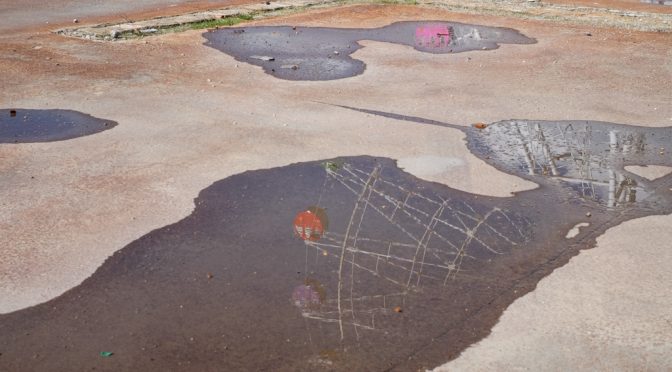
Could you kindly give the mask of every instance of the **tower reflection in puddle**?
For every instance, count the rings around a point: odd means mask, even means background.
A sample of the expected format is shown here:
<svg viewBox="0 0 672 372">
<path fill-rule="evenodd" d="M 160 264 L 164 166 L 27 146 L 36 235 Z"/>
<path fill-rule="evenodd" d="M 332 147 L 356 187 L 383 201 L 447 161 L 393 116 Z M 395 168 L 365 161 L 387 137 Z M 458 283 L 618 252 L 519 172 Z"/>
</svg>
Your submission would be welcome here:
<svg viewBox="0 0 672 372">
<path fill-rule="evenodd" d="M 488 160 L 501 168 L 526 176 L 538 182 L 542 178 L 559 181 L 571 188 L 583 199 L 594 201 L 610 208 L 629 205 L 645 199 L 650 195 L 653 184 L 625 170 L 624 166 L 628 165 L 665 164 L 670 162 L 670 156 L 665 149 L 672 141 L 671 131 L 667 128 L 646 128 L 598 122 L 578 121 L 546 122 L 540 121 L 510 120 L 496 123 L 470 137 L 473 146 L 485 155 Z"/>
</svg>

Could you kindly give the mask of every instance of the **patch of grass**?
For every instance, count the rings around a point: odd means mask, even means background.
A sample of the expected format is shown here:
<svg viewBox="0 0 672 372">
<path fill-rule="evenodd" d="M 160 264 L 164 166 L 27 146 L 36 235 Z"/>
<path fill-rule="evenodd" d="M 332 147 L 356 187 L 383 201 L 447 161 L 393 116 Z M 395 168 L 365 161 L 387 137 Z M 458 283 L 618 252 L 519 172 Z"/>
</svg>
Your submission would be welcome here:
<svg viewBox="0 0 672 372">
<path fill-rule="evenodd" d="M 385 4 L 404 5 L 416 5 L 419 3 L 415 0 L 380 0 L 379 3 Z"/>
<path fill-rule="evenodd" d="M 225 26 L 231 26 L 254 19 L 255 13 L 249 14 L 239 14 L 217 19 L 213 19 L 189 23 L 158 28 L 158 32 L 151 34 L 143 34 L 138 30 L 128 31 L 121 34 L 120 37 L 126 39 L 142 38 L 143 37 L 169 33 L 181 32 L 189 30 L 196 30 L 207 29 Z"/>
<path fill-rule="evenodd" d="M 217 19 L 207 20 L 188 24 L 190 30 L 195 30 L 213 28 L 221 26 L 232 26 L 243 22 L 252 20 L 255 16 L 251 14 L 238 14 L 238 15 Z"/>
<path fill-rule="evenodd" d="M 418 0 L 332 0 L 334 1 L 322 4 L 315 4 L 300 6 L 291 6 L 280 9 L 255 11 L 247 14 L 243 13 L 229 16 L 223 18 L 206 20 L 183 24 L 158 27 L 156 32 L 147 34 L 137 30 L 125 31 L 120 34 L 118 38 L 127 39 L 133 39 L 169 33 L 181 32 L 191 30 L 213 29 L 219 27 L 225 27 L 234 25 L 255 19 L 283 16 L 300 13 L 309 9 L 315 9 L 335 7 L 339 5 L 358 4 L 375 4 L 398 5 L 418 5 Z"/>
<path fill-rule="evenodd" d="M 164 27 L 159 27 L 157 32 L 152 34 L 144 34 L 139 30 L 127 31 L 122 33 L 119 37 L 126 39 L 132 39 L 175 32 L 179 32 L 191 30 L 202 30 L 208 28 L 213 28 L 227 26 L 231 26 L 254 19 L 254 14 L 237 14 L 229 17 L 210 19 L 203 21 L 181 24 L 183 25 L 175 25 Z"/>
</svg>

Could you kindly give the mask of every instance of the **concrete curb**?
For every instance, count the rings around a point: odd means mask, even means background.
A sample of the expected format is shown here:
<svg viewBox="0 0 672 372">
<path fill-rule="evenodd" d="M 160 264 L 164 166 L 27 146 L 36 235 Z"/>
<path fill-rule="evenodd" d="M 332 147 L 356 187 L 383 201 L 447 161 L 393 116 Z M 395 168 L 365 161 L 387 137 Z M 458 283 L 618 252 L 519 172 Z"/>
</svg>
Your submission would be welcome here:
<svg viewBox="0 0 672 372">
<path fill-rule="evenodd" d="M 201 22 L 248 16 L 258 18 L 277 14 L 279 11 L 324 5 L 338 4 L 338 0 L 291 0 L 281 2 L 253 4 L 229 7 L 221 9 L 190 13 L 176 16 L 162 17 L 139 21 L 116 24 L 103 24 L 73 28 L 60 29 L 54 32 L 62 35 L 100 41 L 112 41 L 171 32 L 180 26 L 184 26 Z"/>
<path fill-rule="evenodd" d="M 159 17 L 147 20 L 114 24 L 103 24 L 73 28 L 60 29 L 54 32 L 62 35 L 100 41 L 108 41 L 149 36 L 188 29 L 188 25 L 201 22 L 240 17 L 251 17 L 257 19 L 281 15 L 290 10 L 298 11 L 306 8 L 364 4 L 382 4 L 417 5 L 448 10 L 453 12 L 472 14 L 483 14 L 526 19 L 550 21 L 569 24 L 643 31 L 672 33 L 672 14 L 632 11 L 619 9 L 553 4 L 532 0 L 503 0 L 497 1 L 475 0 L 464 1 L 460 0 L 419 0 L 411 2 L 404 1 L 368 0 L 287 0 L 289 1 L 243 5 L 167 17 Z"/>
</svg>

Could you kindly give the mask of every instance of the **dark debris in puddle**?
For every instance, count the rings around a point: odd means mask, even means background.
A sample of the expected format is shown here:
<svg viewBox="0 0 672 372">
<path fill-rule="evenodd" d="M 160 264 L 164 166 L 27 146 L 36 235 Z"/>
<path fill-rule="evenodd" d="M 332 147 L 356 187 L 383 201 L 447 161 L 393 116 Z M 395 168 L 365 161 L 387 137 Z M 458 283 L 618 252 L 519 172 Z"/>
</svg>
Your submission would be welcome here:
<svg viewBox="0 0 672 372">
<path fill-rule="evenodd" d="M 291 80 L 329 80 L 345 78 L 361 74 L 366 69 L 365 63 L 350 56 L 361 47 L 358 41 L 369 40 L 413 46 L 418 51 L 430 53 L 455 53 L 476 50 L 488 50 L 497 48 L 501 44 L 528 44 L 536 42 L 513 29 L 491 27 L 441 21 L 408 21 L 394 23 L 385 27 L 369 29 L 348 29 L 313 27 L 267 26 L 221 29 L 205 33 L 206 45 L 227 53 L 239 61 L 261 66 L 265 72 L 279 78 Z"/>
<path fill-rule="evenodd" d="M 0 109 L 0 143 L 25 143 L 58 141 L 90 135 L 113 128 L 118 124 L 114 121 L 97 118 L 77 111 L 52 109 Z"/>
</svg>

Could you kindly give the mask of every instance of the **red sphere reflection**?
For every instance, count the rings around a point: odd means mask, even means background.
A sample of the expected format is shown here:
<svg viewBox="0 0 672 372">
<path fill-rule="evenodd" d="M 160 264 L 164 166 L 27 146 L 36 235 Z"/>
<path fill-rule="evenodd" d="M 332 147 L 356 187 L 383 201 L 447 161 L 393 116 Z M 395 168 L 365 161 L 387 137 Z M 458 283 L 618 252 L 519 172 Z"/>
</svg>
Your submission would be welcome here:
<svg viewBox="0 0 672 372">
<path fill-rule="evenodd" d="M 303 211 L 298 213 L 294 220 L 293 226 L 295 235 L 304 240 L 316 241 L 321 238 L 328 226 L 328 220 L 325 212 L 322 208 L 316 207 L 310 207 Z"/>
</svg>

